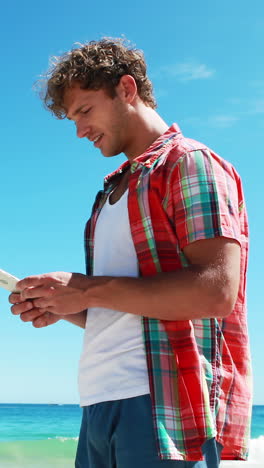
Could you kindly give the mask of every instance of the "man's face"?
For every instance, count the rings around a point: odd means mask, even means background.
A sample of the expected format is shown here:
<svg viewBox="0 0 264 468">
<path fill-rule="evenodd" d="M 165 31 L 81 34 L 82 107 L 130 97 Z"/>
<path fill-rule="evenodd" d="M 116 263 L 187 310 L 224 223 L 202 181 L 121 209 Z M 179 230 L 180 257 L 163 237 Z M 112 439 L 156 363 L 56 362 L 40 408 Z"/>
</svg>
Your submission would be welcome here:
<svg viewBox="0 0 264 468">
<path fill-rule="evenodd" d="M 81 89 L 77 82 L 73 87 L 66 89 L 63 102 L 68 118 L 74 121 L 77 129 L 77 136 L 80 138 L 87 138 L 101 151 L 104 156 L 109 157 L 119 154 L 126 151 L 129 144 L 129 133 L 128 129 L 129 119 L 129 107 L 118 94 L 113 99 L 108 95 L 104 89 L 94 90 Z"/>
</svg>

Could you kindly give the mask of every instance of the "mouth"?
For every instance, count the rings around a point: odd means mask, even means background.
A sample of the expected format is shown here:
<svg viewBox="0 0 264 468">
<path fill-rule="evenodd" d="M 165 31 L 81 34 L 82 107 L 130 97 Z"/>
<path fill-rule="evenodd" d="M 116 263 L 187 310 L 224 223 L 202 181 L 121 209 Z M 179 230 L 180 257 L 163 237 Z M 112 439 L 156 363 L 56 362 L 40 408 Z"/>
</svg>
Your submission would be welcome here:
<svg viewBox="0 0 264 468">
<path fill-rule="evenodd" d="M 98 147 L 103 136 L 103 134 L 99 134 L 101 135 L 96 136 L 92 141 L 95 147 Z"/>
</svg>

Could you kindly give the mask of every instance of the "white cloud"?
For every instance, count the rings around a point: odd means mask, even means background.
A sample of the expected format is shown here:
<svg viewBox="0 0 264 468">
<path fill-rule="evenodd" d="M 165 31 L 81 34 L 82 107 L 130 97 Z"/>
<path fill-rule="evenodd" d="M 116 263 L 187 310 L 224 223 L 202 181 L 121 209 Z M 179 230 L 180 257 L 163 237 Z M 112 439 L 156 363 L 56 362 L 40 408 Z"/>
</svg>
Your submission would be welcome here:
<svg viewBox="0 0 264 468">
<path fill-rule="evenodd" d="M 253 100 L 250 102 L 249 111 L 250 114 L 257 114 L 264 113 L 264 99 L 255 99 L 257 100 Z"/>
<path fill-rule="evenodd" d="M 207 118 L 191 117 L 184 119 L 185 122 L 190 124 L 194 126 L 198 126 L 216 128 L 229 128 L 233 126 L 239 119 L 239 118 L 232 115 L 225 114 L 221 114 L 221 115 L 210 116 Z"/>
<path fill-rule="evenodd" d="M 264 89 L 264 80 L 252 80 L 249 84 L 255 88 L 259 89 L 263 91 Z"/>
<path fill-rule="evenodd" d="M 232 105 L 233 106 L 245 105 L 242 103 L 244 102 L 242 98 L 238 98 L 234 97 L 232 98 L 228 98 L 226 101 L 227 103 Z"/>
<path fill-rule="evenodd" d="M 211 126 L 219 128 L 227 128 L 232 126 L 239 120 L 238 117 L 237 117 L 230 115 L 215 115 L 217 116 L 210 117 L 208 120 L 208 124 Z"/>
<path fill-rule="evenodd" d="M 162 68 L 162 72 L 166 73 L 171 76 L 175 77 L 179 79 L 179 81 L 188 81 L 204 79 L 209 79 L 215 74 L 215 70 L 208 68 L 207 65 L 194 62 L 186 62 L 164 67 Z"/>
<path fill-rule="evenodd" d="M 240 109 L 235 111 L 235 112 L 241 116 L 241 117 L 250 115 L 263 114 L 264 112 L 264 97 L 259 97 L 261 98 L 253 98 L 249 99 L 237 98 L 228 99 L 228 101 L 227 102 L 233 106 L 237 106 L 235 107 Z"/>
</svg>

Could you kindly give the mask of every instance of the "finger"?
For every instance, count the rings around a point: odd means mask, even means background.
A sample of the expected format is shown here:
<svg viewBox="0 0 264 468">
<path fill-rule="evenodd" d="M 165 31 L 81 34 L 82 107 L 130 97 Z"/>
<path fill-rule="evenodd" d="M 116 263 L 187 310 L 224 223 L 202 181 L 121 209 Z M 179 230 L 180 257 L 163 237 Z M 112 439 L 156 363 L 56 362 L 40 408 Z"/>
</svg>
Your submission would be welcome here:
<svg viewBox="0 0 264 468">
<path fill-rule="evenodd" d="M 11 312 L 15 315 L 20 315 L 20 314 L 30 310 L 34 307 L 32 303 L 33 302 L 27 301 L 25 302 L 19 303 L 12 306 L 11 308 Z"/>
<path fill-rule="evenodd" d="M 49 297 L 53 295 L 54 293 L 54 287 L 46 287 L 40 286 L 42 287 L 31 287 L 24 289 L 21 293 L 21 298 L 25 300 L 26 299 L 36 298 L 43 297 Z"/>
<path fill-rule="evenodd" d="M 48 326 L 47 320 L 41 317 L 40 317 L 36 318 L 36 319 L 32 321 L 32 325 L 36 328 L 42 328 Z"/>
<path fill-rule="evenodd" d="M 9 295 L 8 299 L 11 304 L 16 304 L 24 301 L 25 300 L 21 298 L 21 294 L 15 293 L 13 293 Z"/>
<path fill-rule="evenodd" d="M 49 312 L 45 312 L 43 315 L 35 319 L 32 323 L 35 328 L 40 328 L 45 327 L 49 325 L 53 324 L 60 320 L 60 317 L 56 316 L 53 314 Z"/>
<path fill-rule="evenodd" d="M 32 301 L 34 306 L 34 307 L 39 308 L 46 309 L 51 307 L 51 299 L 48 297 L 39 297 L 41 298 L 37 298 Z"/>
<path fill-rule="evenodd" d="M 34 320 L 39 317 L 40 317 L 45 314 L 39 310 L 40 309 L 34 308 L 32 310 L 25 312 L 21 313 L 20 317 L 23 322 L 29 322 Z"/>
<path fill-rule="evenodd" d="M 41 274 L 43 275 L 39 275 L 29 276 L 17 282 L 16 287 L 17 289 L 22 291 L 26 288 L 36 287 L 46 285 L 50 283 L 50 281 L 54 280 L 54 278 L 52 278 L 51 274 Z"/>
</svg>

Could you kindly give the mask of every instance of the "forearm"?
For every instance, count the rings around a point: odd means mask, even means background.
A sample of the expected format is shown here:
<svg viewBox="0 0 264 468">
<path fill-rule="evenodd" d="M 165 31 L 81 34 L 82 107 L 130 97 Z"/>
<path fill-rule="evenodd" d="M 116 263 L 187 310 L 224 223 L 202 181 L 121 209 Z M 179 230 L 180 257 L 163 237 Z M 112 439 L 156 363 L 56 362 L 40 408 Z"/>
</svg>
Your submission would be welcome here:
<svg viewBox="0 0 264 468">
<path fill-rule="evenodd" d="M 85 327 L 87 315 L 87 310 L 82 310 L 84 311 L 75 314 L 71 314 L 63 316 L 61 318 L 71 323 L 84 329 Z"/>
<path fill-rule="evenodd" d="M 39 312 L 46 311 L 64 318 L 72 323 L 84 328 L 86 317 L 86 310 L 93 307 L 101 307 L 163 320 L 191 320 L 197 318 L 225 317 L 232 312 L 237 297 L 240 275 L 240 246 L 236 241 L 219 237 L 210 240 L 194 242 L 185 247 L 184 253 L 190 265 L 172 272 L 166 272 L 148 277 L 141 277 L 89 276 L 76 273 L 56 272 L 25 278 L 16 285 L 21 291 L 20 295 L 15 294 L 10 296 L 10 301 L 15 305 L 11 308 L 14 314 L 21 314 L 29 310 L 29 315 L 35 311 Z"/>
<path fill-rule="evenodd" d="M 225 285 L 220 276 L 221 273 L 214 270 L 210 270 L 197 267 L 192 267 L 174 272 L 166 273 L 162 273 L 155 276 L 135 278 L 126 277 L 98 278 L 98 285 L 86 292 L 88 298 L 87 302 L 92 304 L 92 306 L 103 307 L 152 318 L 156 318 L 166 320 L 186 320 L 198 318 L 215 317 L 222 317 L 230 313 L 234 304 L 234 298 L 226 295 L 229 288 Z M 92 291 L 92 297 L 89 295 Z"/>
</svg>

